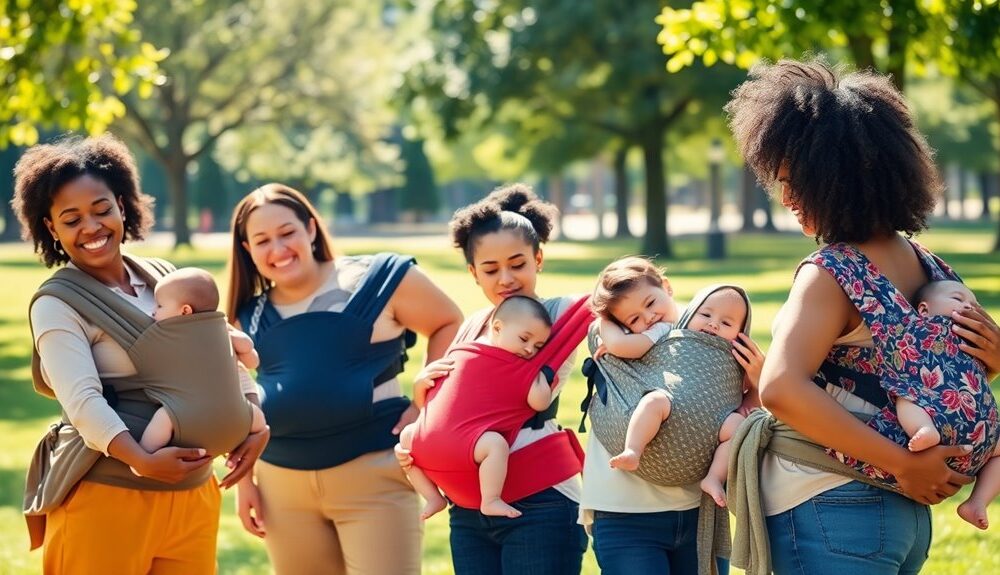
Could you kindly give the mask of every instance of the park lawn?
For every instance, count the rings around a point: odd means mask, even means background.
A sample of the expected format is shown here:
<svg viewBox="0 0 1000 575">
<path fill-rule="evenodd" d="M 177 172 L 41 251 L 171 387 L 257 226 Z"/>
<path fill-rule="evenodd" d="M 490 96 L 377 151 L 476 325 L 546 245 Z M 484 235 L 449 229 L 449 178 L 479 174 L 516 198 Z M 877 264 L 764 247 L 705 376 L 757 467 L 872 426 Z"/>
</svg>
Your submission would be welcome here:
<svg viewBox="0 0 1000 575">
<path fill-rule="evenodd" d="M 32 292 L 48 274 L 24 244 L 0 245 L 0 414 L 0 575 L 36 573 L 40 571 L 40 552 L 29 554 L 20 509 L 25 468 L 36 442 L 57 413 L 56 404 L 32 393 L 30 382 L 30 331 L 25 317 Z M 787 293 L 796 263 L 816 247 L 810 240 L 794 234 L 729 236 L 729 260 L 712 262 L 702 259 L 704 243 L 700 238 L 681 238 L 675 243 L 677 257 L 664 261 L 679 301 L 684 302 L 705 284 L 723 281 L 740 284 L 748 290 L 754 303 L 753 336 L 765 349 L 770 341 L 770 322 Z M 954 511 L 962 496 L 934 508 L 934 548 L 923 573 L 941 575 L 971 572 L 1000 573 L 1000 556 L 995 552 L 1000 542 L 995 530 L 983 533 L 961 521 Z M 937 228 L 920 239 L 956 268 L 993 316 L 1000 318 L 1000 255 L 984 255 L 993 240 L 991 227 L 966 225 Z M 337 251 L 350 254 L 390 250 L 414 254 L 426 272 L 458 302 L 465 313 L 484 306 L 485 301 L 467 272 L 459 253 L 446 248 L 447 240 L 442 237 L 338 239 Z M 589 292 L 599 269 L 619 255 L 635 253 L 636 241 L 604 241 L 597 243 L 554 242 L 546 248 L 546 265 L 539 289 L 541 296 Z M 220 574 L 248 574 L 269 573 L 263 545 L 243 531 L 233 511 L 233 494 L 226 495 L 219 539 Z M 450 574 L 446 512 L 427 522 L 424 545 L 424 573 Z M 139 246 L 136 253 L 168 257 L 179 265 L 197 265 L 211 270 L 224 283 L 225 251 L 152 250 Z M 562 424 L 576 429 L 580 421 L 579 405 L 586 387 L 578 371 L 564 390 L 559 415 Z M 419 343 L 402 379 L 406 386 L 423 360 Z M 586 553 L 584 574 L 599 573 L 591 550 Z M 995 523 L 1000 523 L 1000 503 L 990 508 Z"/>
</svg>

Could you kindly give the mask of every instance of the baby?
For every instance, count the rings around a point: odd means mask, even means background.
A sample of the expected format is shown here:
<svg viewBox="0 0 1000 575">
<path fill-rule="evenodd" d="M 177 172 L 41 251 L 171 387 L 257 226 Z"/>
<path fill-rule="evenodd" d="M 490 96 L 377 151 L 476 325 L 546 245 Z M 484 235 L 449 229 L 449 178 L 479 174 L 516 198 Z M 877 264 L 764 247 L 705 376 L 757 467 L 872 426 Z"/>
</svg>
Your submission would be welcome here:
<svg viewBox="0 0 1000 575">
<path fill-rule="evenodd" d="M 513 296 L 499 303 L 489 322 L 487 334 L 475 341 L 505 350 L 524 359 L 530 359 L 542 348 L 550 336 L 552 323 L 547 311 L 541 303 L 529 297 Z M 506 439 L 496 431 L 486 431 L 475 441 L 473 456 L 479 467 L 479 479 L 481 494 L 481 514 L 514 518 L 521 516 L 521 512 L 504 502 L 500 497 L 506 479 L 507 465 L 510 449 Z M 410 481 L 427 502 L 420 517 L 426 519 L 445 508 L 447 503 L 436 485 L 416 466 L 411 466 L 408 471 Z M 542 373 L 532 383 L 526 399 L 529 406 L 536 411 L 545 411 L 553 400 L 549 377 Z M 400 434 L 400 446 L 408 450 L 412 448 L 415 424 L 409 424 Z"/>
<path fill-rule="evenodd" d="M 206 271 L 196 268 L 182 268 L 169 273 L 157 282 L 154 292 L 156 307 L 152 317 L 159 322 L 173 317 L 217 310 L 220 297 L 217 287 L 211 275 Z M 173 424 L 165 408 L 161 407 L 157 409 L 141 437 L 140 444 L 146 451 L 151 453 L 169 444 L 173 434 Z M 248 369 L 255 369 L 259 363 L 259 357 L 250 338 L 245 333 L 235 330 L 229 330 L 230 340 L 237 359 Z M 250 433 L 260 432 L 265 426 L 265 419 L 262 411 L 258 406 L 251 404 L 253 414 Z"/>
<path fill-rule="evenodd" d="M 677 307 L 672 298 L 672 289 L 668 281 L 657 268 L 644 258 L 628 257 L 612 263 L 602 272 L 598 287 L 611 294 L 602 310 L 599 328 L 602 341 L 595 358 L 606 352 L 621 358 L 640 358 L 650 350 L 654 344 L 671 330 L 678 317 Z M 637 470 L 644 450 L 671 413 L 671 400 L 665 390 L 653 390 L 646 394 L 635 408 L 628 425 L 625 450 L 610 459 L 610 467 L 629 471 Z M 748 311 L 745 299 L 733 289 L 720 289 L 709 296 L 698 308 L 687 325 L 687 329 L 702 332 L 734 342 L 742 332 Z M 720 444 L 716 451 L 708 474 L 699 486 L 722 507 L 726 505 L 724 485 L 727 473 L 729 441 L 744 417 L 734 412 L 725 419 L 719 433 Z"/>
<path fill-rule="evenodd" d="M 916 310 L 922 316 L 945 316 L 950 317 L 952 313 L 972 309 L 977 300 L 974 294 L 961 282 L 948 280 L 928 282 L 916 292 L 913 299 Z M 958 514 L 967 522 L 981 529 L 988 528 L 987 506 L 1000 492 L 1000 457 L 1000 446 L 994 455 L 979 472 L 972 492 L 969 498 L 958 507 Z M 910 438 L 908 448 L 915 452 L 927 449 L 940 443 L 941 436 L 926 411 L 907 399 L 897 398 L 896 409 L 899 422 Z"/>
</svg>

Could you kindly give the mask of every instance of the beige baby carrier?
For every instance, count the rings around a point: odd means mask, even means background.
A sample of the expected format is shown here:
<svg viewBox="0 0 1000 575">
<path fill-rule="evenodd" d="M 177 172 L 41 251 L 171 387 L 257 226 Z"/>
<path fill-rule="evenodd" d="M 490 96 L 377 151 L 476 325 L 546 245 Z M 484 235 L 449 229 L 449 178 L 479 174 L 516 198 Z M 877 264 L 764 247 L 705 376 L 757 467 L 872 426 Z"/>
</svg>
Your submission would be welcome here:
<svg viewBox="0 0 1000 575">
<path fill-rule="evenodd" d="M 224 313 L 208 312 L 170 318 L 158 323 L 85 272 L 63 267 L 41 285 L 31 302 L 44 295 L 57 297 L 105 332 L 126 350 L 137 371 L 133 376 L 102 379 L 105 397 L 138 442 L 155 411 L 162 405 L 166 409 L 173 424 L 172 446 L 205 448 L 210 455 L 224 454 L 238 445 L 248 435 L 252 417 L 251 406 L 242 393 Z M 28 521 L 33 549 L 43 542 L 45 514 L 58 507 L 76 484 L 81 480 L 134 489 L 168 491 L 189 489 L 204 483 L 212 473 L 210 466 L 179 483 L 169 484 L 133 474 L 125 463 L 88 448 L 64 413 L 61 421 L 52 425 L 37 447 L 27 475 L 23 510 Z M 126 261 L 152 288 L 158 279 L 174 268 L 159 260 L 133 258 L 125 254 Z M 33 349 L 32 374 L 36 392 L 55 399 L 52 389 L 43 381 L 38 351 Z"/>
</svg>

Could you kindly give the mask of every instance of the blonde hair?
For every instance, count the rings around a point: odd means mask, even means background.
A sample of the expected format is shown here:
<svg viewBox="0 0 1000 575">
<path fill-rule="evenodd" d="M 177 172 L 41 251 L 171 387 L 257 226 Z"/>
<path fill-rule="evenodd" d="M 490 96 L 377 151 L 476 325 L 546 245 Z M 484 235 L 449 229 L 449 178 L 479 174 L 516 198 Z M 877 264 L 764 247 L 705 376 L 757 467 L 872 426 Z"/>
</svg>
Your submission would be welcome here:
<svg viewBox="0 0 1000 575">
<path fill-rule="evenodd" d="M 591 301 L 591 307 L 594 313 L 604 318 L 614 320 L 609 309 L 616 304 L 628 293 L 644 282 L 656 287 L 662 287 L 665 280 L 664 270 L 655 266 L 649 259 L 637 256 L 627 256 L 614 261 L 605 267 L 600 274 Z"/>
</svg>

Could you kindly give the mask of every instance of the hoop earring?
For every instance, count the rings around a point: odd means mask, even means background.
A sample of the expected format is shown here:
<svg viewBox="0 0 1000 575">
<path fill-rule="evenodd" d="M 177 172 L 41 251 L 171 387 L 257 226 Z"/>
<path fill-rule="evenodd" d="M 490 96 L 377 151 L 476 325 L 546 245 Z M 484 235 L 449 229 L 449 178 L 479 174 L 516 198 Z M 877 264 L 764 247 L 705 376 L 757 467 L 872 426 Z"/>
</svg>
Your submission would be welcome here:
<svg viewBox="0 0 1000 575">
<path fill-rule="evenodd" d="M 65 255 L 65 252 L 61 245 L 60 240 L 56 239 L 54 239 L 54 248 L 57 254 L 64 255 Z"/>
</svg>

